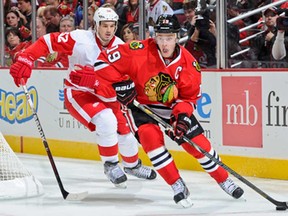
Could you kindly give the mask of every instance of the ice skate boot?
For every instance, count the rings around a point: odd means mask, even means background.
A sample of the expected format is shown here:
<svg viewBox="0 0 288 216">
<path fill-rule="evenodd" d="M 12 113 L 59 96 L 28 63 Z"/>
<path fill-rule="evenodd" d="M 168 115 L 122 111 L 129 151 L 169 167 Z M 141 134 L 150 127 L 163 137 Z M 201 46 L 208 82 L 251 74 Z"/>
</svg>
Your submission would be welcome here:
<svg viewBox="0 0 288 216">
<path fill-rule="evenodd" d="M 123 171 L 118 164 L 118 162 L 113 163 L 111 162 L 107 162 L 107 160 L 104 164 L 104 172 L 108 179 L 117 187 L 126 188 L 127 184 L 126 186 L 127 177 Z"/>
<path fill-rule="evenodd" d="M 243 189 L 235 184 L 232 179 L 228 178 L 223 182 L 218 185 L 225 191 L 225 192 L 231 196 L 236 199 L 240 198 L 243 194 L 244 193 Z"/>
<path fill-rule="evenodd" d="M 183 180 L 181 179 L 183 178 L 180 178 L 172 185 L 171 186 L 174 192 L 174 198 L 173 198 L 176 204 L 180 205 L 185 208 L 191 207 L 193 205 L 192 201 L 189 196 L 190 196 L 190 193 Z"/>
<path fill-rule="evenodd" d="M 151 180 L 155 179 L 157 175 L 155 171 L 152 169 L 148 167 L 144 166 L 142 166 L 142 163 L 140 159 L 139 158 L 138 163 L 135 167 L 132 168 L 124 167 L 125 174 L 126 173 L 130 175 L 134 176 L 138 178 L 144 179 Z"/>
</svg>

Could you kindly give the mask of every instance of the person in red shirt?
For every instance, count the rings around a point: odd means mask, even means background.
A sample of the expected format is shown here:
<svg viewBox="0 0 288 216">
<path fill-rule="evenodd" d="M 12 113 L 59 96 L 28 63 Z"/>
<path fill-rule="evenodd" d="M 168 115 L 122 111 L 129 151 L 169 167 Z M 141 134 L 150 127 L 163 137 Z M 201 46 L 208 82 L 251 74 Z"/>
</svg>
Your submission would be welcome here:
<svg viewBox="0 0 288 216">
<path fill-rule="evenodd" d="M 126 12 L 125 10 L 126 16 L 126 22 L 128 23 L 132 23 L 130 22 L 134 23 L 138 22 L 139 18 L 139 0 L 128 0 L 127 5 L 129 6 L 125 8 Z"/>
<path fill-rule="evenodd" d="M 62 0 L 58 6 L 57 8 L 61 15 L 64 16 L 71 15 L 72 17 L 73 13 L 73 10 L 71 6 L 72 5 L 69 5 L 67 0 Z"/>
<path fill-rule="evenodd" d="M 5 33 L 5 66 L 9 66 L 16 61 L 18 55 L 24 50 L 31 45 L 31 42 L 27 41 L 23 41 L 21 37 L 21 34 L 18 28 L 16 27 L 7 27 Z"/>
<path fill-rule="evenodd" d="M 98 93 L 108 93 L 112 95 L 117 93 L 106 90 L 116 83 L 122 80 L 125 75 L 134 81 L 137 94 L 137 101 L 141 104 L 148 106 L 151 110 L 165 121 L 169 122 L 174 127 L 174 131 L 167 131 L 168 136 L 178 143 L 187 152 L 196 158 L 205 171 L 215 180 L 226 193 L 237 199 L 245 192 L 230 179 L 226 170 L 218 165 L 192 146 L 183 140 L 183 134 L 206 151 L 220 160 L 218 154 L 212 147 L 208 139 L 204 136 L 202 127 L 196 118 L 193 114 L 196 106 L 196 102 L 201 96 L 201 72 L 199 64 L 191 54 L 183 47 L 177 44 L 180 26 L 175 15 L 168 15 L 166 14 L 159 17 L 154 28 L 156 35 L 155 39 L 149 39 L 141 41 L 133 41 L 129 44 L 119 45 L 103 52 L 99 55 L 98 60 L 94 65 L 95 72 L 94 76 L 86 77 L 82 70 L 70 72 L 72 73 L 71 81 L 84 86 L 91 88 Z M 184 207 L 190 207 L 192 204 L 189 191 L 180 175 L 171 155 L 165 146 L 163 133 L 157 122 L 139 109 L 131 104 L 127 103 L 130 109 L 126 114 L 128 119 L 132 120 L 130 125 L 135 134 L 151 161 L 154 167 L 166 182 L 174 190 L 174 201 Z M 88 83 L 84 80 L 90 80 Z M 98 83 L 90 85 L 89 83 Z"/>
</svg>

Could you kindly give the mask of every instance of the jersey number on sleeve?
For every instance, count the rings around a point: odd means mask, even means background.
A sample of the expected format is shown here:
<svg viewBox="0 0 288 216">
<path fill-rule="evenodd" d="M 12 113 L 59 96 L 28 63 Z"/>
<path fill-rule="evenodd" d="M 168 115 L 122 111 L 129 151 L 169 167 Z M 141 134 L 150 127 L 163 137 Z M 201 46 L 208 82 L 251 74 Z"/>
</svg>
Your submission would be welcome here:
<svg viewBox="0 0 288 216">
<path fill-rule="evenodd" d="M 116 49 L 118 48 L 118 45 L 108 50 L 107 51 L 108 58 L 109 62 L 113 63 L 114 62 L 120 59 L 121 57 L 121 55 L 119 51 L 117 50 Z M 113 52 L 115 50 L 117 51 Z"/>
</svg>

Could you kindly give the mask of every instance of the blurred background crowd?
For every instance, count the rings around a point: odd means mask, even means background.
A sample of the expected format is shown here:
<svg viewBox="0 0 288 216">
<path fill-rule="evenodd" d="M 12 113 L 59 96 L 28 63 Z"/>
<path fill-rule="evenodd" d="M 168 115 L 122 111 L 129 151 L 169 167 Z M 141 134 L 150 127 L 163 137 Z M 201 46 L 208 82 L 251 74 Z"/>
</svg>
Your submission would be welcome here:
<svg viewBox="0 0 288 216">
<path fill-rule="evenodd" d="M 225 23 L 226 32 L 228 67 L 233 68 L 288 68 L 288 57 L 287 53 L 288 45 L 288 1 L 266 0 L 225 0 L 225 6 L 227 23 Z M 182 27 L 179 36 L 179 43 L 184 46 L 198 61 L 202 68 L 215 68 L 217 57 L 217 29 L 219 25 L 217 21 L 216 0 L 149 0 L 144 2 L 145 10 L 145 38 L 153 37 L 153 26 L 160 14 L 175 14 L 178 18 L 179 22 Z M 113 7 L 119 16 L 118 26 L 116 35 L 126 42 L 139 39 L 139 28 L 144 26 L 139 17 L 139 0 L 88 0 L 88 9 L 84 11 L 83 0 L 36 0 L 37 5 L 36 24 L 36 39 L 50 32 L 69 32 L 76 29 L 83 29 L 83 14 L 87 13 L 87 29 L 94 31 L 94 23 L 93 16 L 98 7 Z M 9 67 L 17 57 L 17 53 L 22 51 L 32 43 L 31 31 L 32 27 L 32 5 L 31 0 L 3 0 L 4 10 L 5 52 L 5 66 Z M 68 67 L 67 56 L 54 54 L 38 59 L 37 67 Z"/>
</svg>

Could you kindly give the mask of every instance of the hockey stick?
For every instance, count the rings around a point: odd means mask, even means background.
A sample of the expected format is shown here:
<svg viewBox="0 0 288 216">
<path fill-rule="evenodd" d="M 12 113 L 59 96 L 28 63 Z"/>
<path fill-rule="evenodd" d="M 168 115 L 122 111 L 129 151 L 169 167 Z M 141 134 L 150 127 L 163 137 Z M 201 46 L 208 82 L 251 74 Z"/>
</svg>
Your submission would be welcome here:
<svg viewBox="0 0 288 216">
<path fill-rule="evenodd" d="M 259 194 L 266 199 L 275 205 L 276 205 L 276 210 L 286 210 L 288 207 L 288 202 L 277 201 L 260 189 L 253 184 L 242 176 L 233 170 L 222 162 L 217 159 L 202 148 L 193 142 L 188 138 L 184 136 L 183 137 L 184 141 L 188 143 L 194 147 L 203 154 L 217 164 L 222 167 L 231 174 L 248 186 Z M 173 130 L 173 129 L 171 125 L 167 123 L 157 115 L 153 113 L 150 108 L 145 105 L 140 104 L 140 103 L 135 100 L 133 101 L 134 105 L 159 123 L 166 129 L 168 129 Z"/>
<path fill-rule="evenodd" d="M 61 192 L 63 197 L 65 200 L 74 201 L 78 201 L 83 199 L 88 196 L 88 192 L 74 193 L 70 193 L 65 190 L 63 185 L 52 155 L 42 127 L 36 111 L 34 107 L 33 102 L 31 98 L 27 88 L 23 79 L 21 79 L 21 84 L 25 94 L 26 98 L 33 113 L 33 116 L 36 123 L 37 128 L 39 132 L 43 143 L 47 154 L 54 173 Z"/>
</svg>

